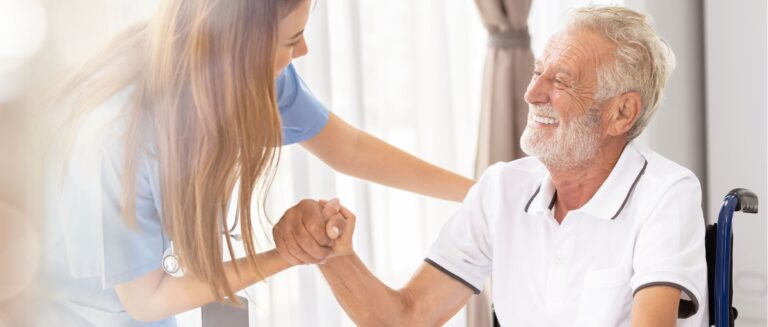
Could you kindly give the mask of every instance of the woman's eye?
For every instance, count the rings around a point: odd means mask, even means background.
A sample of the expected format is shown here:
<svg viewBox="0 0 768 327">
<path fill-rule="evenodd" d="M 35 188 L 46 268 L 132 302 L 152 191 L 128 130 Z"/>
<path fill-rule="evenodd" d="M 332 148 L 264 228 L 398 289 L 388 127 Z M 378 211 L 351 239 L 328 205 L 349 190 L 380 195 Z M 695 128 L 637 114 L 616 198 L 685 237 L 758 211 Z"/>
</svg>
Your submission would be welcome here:
<svg viewBox="0 0 768 327">
<path fill-rule="evenodd" d="M 289 47 L 295 47 L 301 40 L 301 38 L 297 38 L 296 40 L 286 45 Z"/>
</svg>

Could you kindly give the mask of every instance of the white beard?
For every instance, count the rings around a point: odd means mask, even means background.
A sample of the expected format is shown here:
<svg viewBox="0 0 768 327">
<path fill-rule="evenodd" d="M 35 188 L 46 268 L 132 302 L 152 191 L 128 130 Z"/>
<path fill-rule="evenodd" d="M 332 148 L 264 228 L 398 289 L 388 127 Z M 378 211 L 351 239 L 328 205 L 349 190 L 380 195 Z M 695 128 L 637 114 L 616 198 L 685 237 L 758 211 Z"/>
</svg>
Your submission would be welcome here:
<svg viewBox="0 0 768 327">
<path fill-rule="evenodd" d="M 545 164 L 548 168 L 562 170 L 584 168 L 598 152 L 601 132 L 600 109 L 596 107 L 592 107 L 584 114 L 571 120 L 567 128 L 557 115 L 551 105 L 530 105 L 529 114 L 541 114 L 545 116 L 554 117 L 560 121 L 560 125 L 556 128 L 554 136 L 548 136 L 546 131 L 539 128 L 531 127 L 530 118 L 521 138 L 521 149 L 527 154 L 537 158 Z"/>
</svg>

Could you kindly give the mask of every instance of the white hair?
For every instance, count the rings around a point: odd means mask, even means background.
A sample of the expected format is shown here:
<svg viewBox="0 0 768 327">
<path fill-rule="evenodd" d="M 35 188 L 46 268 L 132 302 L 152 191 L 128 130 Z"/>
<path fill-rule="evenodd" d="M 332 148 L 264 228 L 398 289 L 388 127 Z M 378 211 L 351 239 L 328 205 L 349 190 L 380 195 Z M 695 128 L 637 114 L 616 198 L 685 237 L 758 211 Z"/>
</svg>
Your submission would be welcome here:
<svg viewBox="0 0 768 327">
<path fill-rule="evenodd" d="M 573 12 L 566 26 L 566 30 L 587 30 L 605 38 L 615 44 L 614 61 L 597 68 L 598 90 L 595 96 L 596 100 L 604 100 L 616 95 L 631 91 L 638 92 L 642 99 L 642 108 L 636 121 L 628 132 L 628 139 L 632 140 L 642 132 L 660 103 L 665 85 L 676 64 L 674 53 L 649 25 L 650 17 L 623 7 L 605 6 L 595 6 L 577 9 Z"/>
</svg>

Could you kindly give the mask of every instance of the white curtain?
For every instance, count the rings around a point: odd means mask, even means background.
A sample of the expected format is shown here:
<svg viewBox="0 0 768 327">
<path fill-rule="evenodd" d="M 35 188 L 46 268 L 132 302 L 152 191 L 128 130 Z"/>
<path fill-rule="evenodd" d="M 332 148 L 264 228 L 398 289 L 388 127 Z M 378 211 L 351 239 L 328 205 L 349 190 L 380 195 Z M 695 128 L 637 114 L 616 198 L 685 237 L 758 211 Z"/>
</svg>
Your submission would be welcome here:
<svg viewBox="0 0 768 327">
<path fill-rule="evenodd" d="M 317 1 L 306 31 L 310 55 L 295 62 L 299 72 L 316 95 L 339 117 L 398 147 L 435 164 L 468 176 L 473 174 L 483 57 L 485 50 L 485 32 L 478 19 L 474 3 L 462 0 L 411 1 L 407 0 L 371 1 Z M 458 204 L 433 199 L 361 181 L 336 173 L 298 146 L 285 147 L 277 178 L 271 193 L 268 209 L 273 220 L 278 219 L 284 210 L 303 198 L 328 198 L 336 196 L 358 216 L 355 244 L 356 251 L 374 274 L 391 287 L 398 288 L 405 284 L 420 264 L 443 224 L 457 208 Z M 302 266 L 293 268 L 248 289 L 251 326 L 354 326 L 338 304 L 315 266 Z M 465 326 L 465 316 L 463 311 L 446 325 Z"/>
<path fill-rule="evenodd" d="M 473 2 L 464 0 L 320 0 L 315 2 L 306 34 L 311 54 L 295 62 L 302 76 L 313 91 L 334 113 L 354 125 L 430 162 L 467 176 L 473 175 L 486 33 L 480 22 Z M 355 246 L 362 259 L 379 278 L 393 288 L 401 288 L 421 263 L 442 225 L 459 205 L 367 183 L 335 173 L 299 146 L 284 147 L 277 178 L 270 194 L 268 209 L 271 220 L 276 221 L 286 209 L 304 198 L 327 198 L 335 196 L 358 215 Z M 49 28 L 44 45 L 47 70 L 56 72 L 81 61 L 123 27 L 152 13 L 159 0 L 71 0 L 66 5 L 52 0 L 35 0 L 45 4 Z M 352 326 L 317 269 L 312 265 L 292 268 L 243 292 L 249 299 L 250 326 Z M 178 316 L 179 326 L 201 326 L 200 309 L 195 309 Z M 261 249 L 271 248 L 271 225 L 265 222 L 260 244 Z M 447 325 L 465 326 L 465 316 L 462 312 Z"/>
</svg>

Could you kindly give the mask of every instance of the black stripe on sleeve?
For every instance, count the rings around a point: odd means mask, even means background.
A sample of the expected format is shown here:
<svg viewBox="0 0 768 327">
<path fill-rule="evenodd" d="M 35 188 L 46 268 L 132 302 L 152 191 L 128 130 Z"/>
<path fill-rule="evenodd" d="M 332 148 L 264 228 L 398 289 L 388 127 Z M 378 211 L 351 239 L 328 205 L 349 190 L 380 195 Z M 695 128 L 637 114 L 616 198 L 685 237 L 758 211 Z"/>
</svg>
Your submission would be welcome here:
<svg viewBox="0 0 768 327">
<path fill-rule="evenodd" d="M 471 284 L 463 279 L 452 273 L 443 267 L 428 258 L 425 258 L 424 261 L 450 277 L 460 282 L 472 290 L 475 294 L 479 294 L 480 290 L 475 287 Z"/>
</svg>

